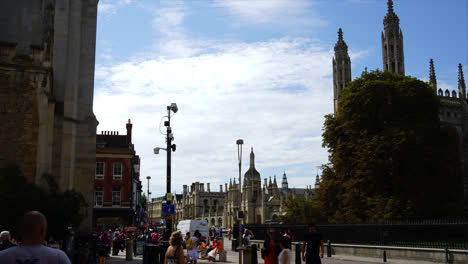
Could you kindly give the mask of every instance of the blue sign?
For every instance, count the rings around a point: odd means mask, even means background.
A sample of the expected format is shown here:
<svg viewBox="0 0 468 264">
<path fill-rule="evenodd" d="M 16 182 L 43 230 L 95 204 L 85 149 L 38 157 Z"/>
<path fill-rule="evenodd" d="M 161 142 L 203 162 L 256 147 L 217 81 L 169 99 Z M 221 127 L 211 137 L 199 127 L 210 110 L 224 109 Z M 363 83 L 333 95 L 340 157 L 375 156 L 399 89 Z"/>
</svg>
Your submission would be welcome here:
<svg viewBox="0 0 468 264">
<path fill-rule="evenodd" d="M 175 208 L 173 204 L 163 204 L 163 211 L 164 215 L 174 215 L 175 211 Z"/>
</svg>

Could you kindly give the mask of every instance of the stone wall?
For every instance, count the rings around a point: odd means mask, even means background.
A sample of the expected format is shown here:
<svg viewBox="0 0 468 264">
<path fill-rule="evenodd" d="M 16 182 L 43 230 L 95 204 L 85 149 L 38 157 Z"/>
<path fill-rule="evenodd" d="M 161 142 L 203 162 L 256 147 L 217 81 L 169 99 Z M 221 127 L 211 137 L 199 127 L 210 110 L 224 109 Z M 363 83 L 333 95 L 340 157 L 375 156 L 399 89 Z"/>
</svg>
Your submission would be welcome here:
<svg viewBox="0 0 468 264">
<path fill-rule="evenodd" d="M 2 0 L 0 4 L 0 86 L 0 120 L 2 124 L 0 138 L 0 165 L 10 162 L 18 165 L 30 181 L 40 184 L 45 184 L 41 178 L 44 173 L 51 173 L 59 185 L 60 190 L 74 189 L 82 193 L 90 206 L 87 212 L 87 217 L 81 228 L 85 231 L 90 231 L 93 199 L 93 188 L 97 121 L 93 112 L 94 72 L 97 13 L 98 0 Z"/>
</svg>

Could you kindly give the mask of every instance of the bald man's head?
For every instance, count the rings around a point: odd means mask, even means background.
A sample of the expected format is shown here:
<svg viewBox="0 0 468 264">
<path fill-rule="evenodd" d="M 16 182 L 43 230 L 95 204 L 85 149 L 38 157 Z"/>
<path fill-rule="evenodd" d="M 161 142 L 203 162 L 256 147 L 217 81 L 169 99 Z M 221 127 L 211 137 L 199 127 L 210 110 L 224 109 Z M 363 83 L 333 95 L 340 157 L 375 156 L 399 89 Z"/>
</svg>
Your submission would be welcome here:
<svg viewBox="0 0 468 264">
<path fill-rule="evenodd" d="M 30 211 L 23 216 L 21 227 L 21 232 L 23 240 L 27 239 L 44 241 L 43 240 L 46 234 L 47 222 L 45 216 L 41 213 L 37 211 Z"/>
</svg>

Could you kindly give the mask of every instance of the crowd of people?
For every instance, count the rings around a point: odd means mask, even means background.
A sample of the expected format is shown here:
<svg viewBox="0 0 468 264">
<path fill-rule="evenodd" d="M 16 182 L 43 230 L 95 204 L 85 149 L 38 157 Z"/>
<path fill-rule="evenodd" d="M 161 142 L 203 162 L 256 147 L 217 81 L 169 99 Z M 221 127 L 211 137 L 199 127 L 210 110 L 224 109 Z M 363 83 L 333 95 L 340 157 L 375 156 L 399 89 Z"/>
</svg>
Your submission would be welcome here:
<svg viewBox="0 0 468 264">
<path fill-rule="evenodd" d="M 269 229 L 266 238 L 265 238 L 263 247 L 261 250 L 261 254 L 265 264 L 292 264 L 292 259 L 291 244 L 293 240 L 293 235 L 291 230 L 283 231 L 280 232 L 280 238 L 276 237 L 276 231 L 273 229 Z M 315 224 L 312 223 L 308 225 L 308 231 L 304 236 L 301 248 L 301 259 L 307 264 L 320 264 L 324 253 L 324 247 L 322 235 L 317 232 Z"/>
<path fill-rule="evenodd" d="M 164 235 L 164 231 L 152 230 L 144 230 L 136 229 L 138 230 L 127 231 L 117 228 L 114 230 L 110 229 L 105 231 L 100 232 L 98 236 L 95 232 L 93 236 L 96 237 L 97 243 L 97 247 L 103 249 L 107 257 L 112 253 L 112 255 L 118 255 L 119 252 L 123 252 L 126 248 L 126 244 L 130 240 L 135 241 L 143 241 L 146 243 L 151 243 L 155 244 L 159 243 L 160 238 Z M 137 252 L 136 249 L 136 243 L 132 243 L 133 253 L 136 257 Z"/>
<path fill-rule="evenodd" d="M 210 261 L 215 261 L 216 255 L 220 254 L 224 249 L 221 233 L 217 233 L 214 228 L 209 234 L 209 237 L 202 237 L 201 233 L 197 230 L 192 234 L 188 231 L 183 238 L 180 231 L 173 232 L 169 240 L 170 245 L 166 252 L 165 259 L 165 264 L 186 264 L 184 263 L 196 264 L 200 254 L 201 254 L 201 258 Z M 186 250 L 186 253 L 183 251 Z"/>
<path fill-rule="evenodd" d="M 63 251 L 46 246 L 47 222 L 45 216 L 41 213 L 34 210 L 25 214 L 22 220 L 20 232 L 21 243 L 11 238 L 10 232 L 4 230 L 0 234 L 0 255 L 1 263 L 60 263 L 67 264 L 71 263 L 68 255 Z M 165 254 L 165 264 L 196 264 L 200 254 L 202 259 L 210 261 L 215 261 L 217 255 L 224 251 L 223 241 L 221 231 L 211 227 L 208 237 L 203 237 L 197 229 L 193 234 L 187 232 L 184 237 L 180 231 L 172 232 L 169 241 L 169 246 Z M 94 241 L 89 248 L 103 248 L 107 256 L 113 248 L 113 255 L 125 250 L 126 242 L 130 240 L 156 244 L 160 242 L 160 238 L 165 235 L 161 232 L 144 230 L 130 230 L 111 229 L 98 233 L 94 233 Z M 275 229 L 269 229 L 260 253 L 265 264 L 292 264 L 291 244 L 294 238 L 291 230 L 281 231 L 279 238 Z M 323 237 L 318 233 L 314 224 L 309 224 L 308 231 L 304 236 L 301 251 L 301 259 L 307 264 L 320 264 L 324 253 Z M 254 235 L 252 231 L 247 229 L 243 231 L 242 242 L 244 247 L 250 247 Z M 132 243 L 134 255 L 136 243 Z"/>
</svg>

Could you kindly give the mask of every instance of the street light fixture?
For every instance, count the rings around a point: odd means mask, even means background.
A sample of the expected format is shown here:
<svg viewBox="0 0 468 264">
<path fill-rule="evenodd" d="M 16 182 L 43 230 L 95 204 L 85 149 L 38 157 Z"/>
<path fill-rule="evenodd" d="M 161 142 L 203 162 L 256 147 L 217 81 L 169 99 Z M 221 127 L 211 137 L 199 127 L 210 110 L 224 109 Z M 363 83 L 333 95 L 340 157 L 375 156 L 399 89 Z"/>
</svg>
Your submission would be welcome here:
<svg viewBox="0 0 468 264">
<path fill-rule="evenodd" d="M 165 150 L 167 154 L 167 170 L 166 168 L 167 178 L 166 194 L 165 198 L 166 202 L 166 206 L 171 205 L 171 199 L 168 199 L 168 197 L 171 193 L 171 153 L 176 151 L 176 145 L 172 143 L 174 136 L 172 132 L 172 129 L 170 125 L 171 110 L 174 114 L 178 112 L 178 108 L 176 103 L 171 103 L 171 105 L 167 106 L 168 115 L 167 116 L 168 120 L 164 122 L 164 126 L 166 126 L 166 144 L 167 144 L 166 148 L 162 148 L 158 147 L 154 148 L 154 154 L 159 154 L 159 150 Z M 166 228 L 165 239 L 168 239 L 172 231 L 172 216 L 166 216 Z"/>
<path fill-rule="evenodd" d="M 244 143 L 242 139 L 238 139 L 236 142 L 237 146 L 238 154 L 239 177 L 239 187 L 240 197 L 242 197 L 242 196 L 241 187 L 242 189 L 241 180 L 241 171 L 242 151 L 242 147 L 243 143 Z M 238 214 L 237 218 L 238 230 L 238 238 L 239 258 L 239 264 L 242 264 L 242 238 L 240 222 L 239 216 L 241 211 L 241 202 L 239 202 Z"/>
</svg>

